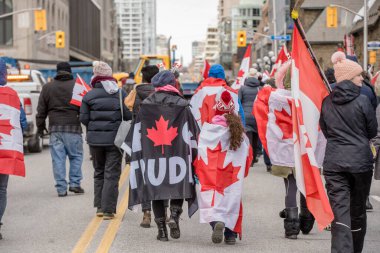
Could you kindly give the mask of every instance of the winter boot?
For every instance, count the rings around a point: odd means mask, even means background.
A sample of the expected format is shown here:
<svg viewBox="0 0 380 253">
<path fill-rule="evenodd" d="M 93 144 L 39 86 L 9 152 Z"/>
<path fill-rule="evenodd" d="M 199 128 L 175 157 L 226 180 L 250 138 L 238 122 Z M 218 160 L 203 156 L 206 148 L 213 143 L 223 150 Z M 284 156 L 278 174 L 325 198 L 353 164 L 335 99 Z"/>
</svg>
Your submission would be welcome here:
<svg viewBox="0 0 380 253">
<path fill-rule="evenodd" d="M 170 235 L 173 239 L 177 239 L 180 238 L 179 218 L 183 211 L 181 207 L 175 206 L 171 206 L 170 209 L 171 213 L 170 218 L 168 222 L 168 225 L 170 229 Z"/>
<path fill-rule="evenodd" d="M 284 221 L 285 235 L 286 238 L 291 239 L 297 239 L 297 235 L 299 234 L 300 230 L 300 223 L 298 215 L 298 207 L 293 207 L 289 208 L 286 208 L 286 217 Z"/>
<path fill-rule="evenodd" d="M 315 220 L 313 216 L 307 208 L 305 208 L 301 207 L 300 214 L 299 213 L 300 226 L 300 230 L 301 230 L 303 234 L 310 234 L 308 233 L 312 230 L 314 223 Z"/>
<path fill-rule="evenodd" d="M 168 241 L 168 234 L 166 226 L 166 222 L 165 217 L 160 217 L 162 218 L 156 218 L 155 221 L 157 225 L 158 229 L 158 231 L 157 240 L 164 241 Z"/>
<path fill-rule="evenodd" d="M 285 219 L 286 217 L 286 209 L 283 209 L 283 210 L 279 212 L 279 214 L 280 218 L 281 218 Z"/>
<path fill-rule="evenodd" d="M 372 211 L 373 209 L 373 207 L 370 201 L 369 197 L 367 197 L 366 204 L 366 211 Z"/>
<path fill-rule="evenodd" d="M 151 220 L 151 212 L 149 210 L 145 210 L 144 212 L 143 219 L 140 225 L 141 227 L 146 228 L 150 228 Z"/>
</svg>

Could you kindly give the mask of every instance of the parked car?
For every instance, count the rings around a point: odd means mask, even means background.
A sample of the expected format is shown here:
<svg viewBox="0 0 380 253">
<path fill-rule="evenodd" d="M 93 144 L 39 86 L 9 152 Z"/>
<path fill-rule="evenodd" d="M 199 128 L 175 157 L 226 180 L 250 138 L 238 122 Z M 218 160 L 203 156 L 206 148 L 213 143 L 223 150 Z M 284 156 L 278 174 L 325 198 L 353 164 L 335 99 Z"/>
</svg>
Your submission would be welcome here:
<svg viewBox="0 0 380 253">
<path fill-rule="evenodd" d="M 36 70 L 27 70 L 9 69 L 7 79 L 7 85 L 15 90 L 18 94 L 21 102 L 24 108 L 26 114 L 28 125 L 27 129 L 24 132 L 24 145 L 28 151 L 33 153 L 37 152 L 41 152 L 43 147 L 43 139 L 37 135 L 36 117 L 38 102 L 42 86 L 46 84 L 46 81 L 42 75 L 42 73 Z"/>
<path fill-rule="evenodd" d="M 181 85 L 183 90 L 183 94 L 185 98 L 191 98 L 193 94 L 194 94 L 196 89 L 198 88 L 199 84 L 200 83 L 194 82 L 182 82 Z"/>
</svg>

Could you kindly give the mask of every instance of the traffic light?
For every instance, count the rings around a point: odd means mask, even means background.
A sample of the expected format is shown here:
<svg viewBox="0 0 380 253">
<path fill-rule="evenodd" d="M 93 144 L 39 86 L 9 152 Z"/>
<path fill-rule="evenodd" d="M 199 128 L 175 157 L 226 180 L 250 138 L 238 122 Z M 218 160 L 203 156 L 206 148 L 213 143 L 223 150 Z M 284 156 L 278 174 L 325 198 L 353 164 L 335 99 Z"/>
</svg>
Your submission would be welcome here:
<svg viewBox="0 0 380 253">
<path fill-rule="evenodd" d="M 337 28 L 338 24 L 338 16 L 337 7 L 327 7 L 326 12 L 326 24 L 327 28 Z"/>
<path fill-rule="evenodd" d="M 65 46 L 65 32 L 63 31 L 56 31 L 56 48 L 64 48 Z"/>
<path fill-rule="evenodd" d="M 369 64 L 373 65 L 376 64 L 376 51 L 370 51 L 369 54 Z"/>
<path fill-rule="evenodd" d="M 237 36 L 237 46 L 240 47 L 246 47 L 247 42 L 246 35 L 246 31 L 238 31 Z"/>
<path fill-rule="evenodd" d="M 46 15 L 46 10 L 36 10 L 34 11 L 35 23 L 35 31 L 45 31 L 47 30 Z"/>
</svg>

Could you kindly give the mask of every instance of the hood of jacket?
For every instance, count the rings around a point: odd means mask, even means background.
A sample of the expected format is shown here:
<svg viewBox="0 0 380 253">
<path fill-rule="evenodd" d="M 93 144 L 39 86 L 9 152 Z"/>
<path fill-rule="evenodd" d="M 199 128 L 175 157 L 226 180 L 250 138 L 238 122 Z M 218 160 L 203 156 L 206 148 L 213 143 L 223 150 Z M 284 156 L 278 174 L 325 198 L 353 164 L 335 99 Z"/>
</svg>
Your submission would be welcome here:
<svg viewBox="0 0 380 253">
<path fill-rule="evenodd" d="M 244 85 L 247 86 L 252 87 L 256 87 L 260 86 L 260 82 L 257 78 L 253 77 L 249 77 L 245 79 Z"/>
<path fill-rule="evenodd" d="M 345 104 L 352 101 L 360 95 L 360 87 L 355 85 L 354 83 L 348 80 L 344 80 L 336 85 L 333 90 L 332 93 L 332 102 L 336 104 Z"/>
<path fill-rule="evenodd" d="M 139 97 L 143 100 L 149 96 L 150 94 L 154 92 L 154 88 L 152 84 L 146 83 L 144 83 L 137 86 L 136 87 L 136 92 Z"/>
</svg>

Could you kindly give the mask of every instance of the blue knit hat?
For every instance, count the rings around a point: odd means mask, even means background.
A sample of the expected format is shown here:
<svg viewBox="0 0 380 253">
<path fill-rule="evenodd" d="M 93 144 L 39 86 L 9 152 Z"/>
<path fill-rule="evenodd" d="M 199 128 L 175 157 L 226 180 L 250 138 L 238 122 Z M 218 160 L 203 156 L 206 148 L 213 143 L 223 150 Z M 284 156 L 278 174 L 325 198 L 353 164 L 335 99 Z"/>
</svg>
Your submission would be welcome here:
<svg viewBox="0 0 380 253">
<path fill-rule="evenodd" d="M 154 87 L 162 87 L 168 85 L 176 86 L 176 80 L 174 75 L 171 71 L 167 70 L 157 73 L 152 79 L 151 82 Z"/>
<path fill-rule="evenodd" d="M 209 75 L 207 76 L 215 78 L 225 79 L 225 75 L 224 68 L 219 64 L 214 64 L 216 65 L 212 65 L 209 71 Z"/>
<path fill-rule="evenodd" d="M 2 86 L 6 84 L 7 82 L 7 69 L 6 64 L 0 57 L 0 85 Z"/>
</svg>

